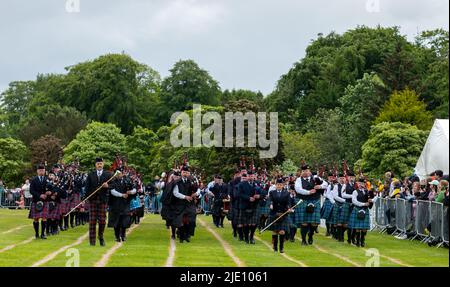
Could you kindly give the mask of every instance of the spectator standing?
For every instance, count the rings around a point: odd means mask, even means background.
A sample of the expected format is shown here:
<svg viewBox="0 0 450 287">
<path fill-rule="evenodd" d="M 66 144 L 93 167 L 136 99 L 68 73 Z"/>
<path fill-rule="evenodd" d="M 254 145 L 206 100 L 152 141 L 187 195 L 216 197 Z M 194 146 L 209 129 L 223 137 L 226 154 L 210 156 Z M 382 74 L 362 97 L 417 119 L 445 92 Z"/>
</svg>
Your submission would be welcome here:
<svg viewBox="0 0 450 287">
<path fill-rule="evenodd" d="M 24 197 L 24 204 L 26 207 L 28 209 L 32 200 L 32 194 L 30 192 L 30 183 L 28 177 L 25 181 L 24 185 L 22 186 L 22 190 Z"/>
</svg>

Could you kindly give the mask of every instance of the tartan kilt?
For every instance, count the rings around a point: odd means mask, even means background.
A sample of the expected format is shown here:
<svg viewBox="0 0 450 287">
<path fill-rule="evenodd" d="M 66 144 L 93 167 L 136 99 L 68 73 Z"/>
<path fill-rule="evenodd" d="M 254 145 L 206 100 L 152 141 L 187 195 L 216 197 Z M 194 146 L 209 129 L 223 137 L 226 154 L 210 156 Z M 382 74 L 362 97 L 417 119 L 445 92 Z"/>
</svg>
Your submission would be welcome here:
<svg viewBox="0 0 450 287">
<path fill-rule="evenodd" d="M 304 207 L 302 208 L 302 207 L 305 203 L 304 201 L 295 207 L 294 212 L 292 215 L 292 220 L 294 225 L 298 227 L 303 223 L 304 217 L 302 212 L 301 211 L 303 208 L 304 211 Z M 299 199 L 296 198 L 295 201 L 296 205 L 298 203 Z"/>
<path fill-rule="evenodd" d="M 56 203 L 56 205 L 54 209 L 52 210 L 51 211 L 49 207 L 48 216 L 47 218 L 50 219 L 59 219 L 61 218 L 60 209 L 60 205 L 61 205 L 60 203 Z"/>
<path fill-rule="evenodd" d="M 289 225 L 291 228 L 295 228 L 297 227 L 295 223 L 295 210 L 293 213 L 289 213 L 288 216 L 288 221 Z"/>
<path fill-rule="evenodd" d="M 259 206 L 258 209 L 258 218 L 262 217 L 260 216 L 262 215 L 266 215 L 264 216 L 268 217 L 270 213 L 270 204 L 271 204 L 270 200 L 267 200 L 265 206 Z"/>
<path fill-rule="evenodd" d="M 67 214 L 70 210 L 70 203 L 68 199 L 61 199 L 61 203 L 58 205 L 60 205 L 59 208 L 60 214 L 63 215 Z"/>
<path fill-rule="evenodd" d="M 69 197 L 70 205 L 69 210 L 73 209 L 76 206 L 81 202 L 81 195 L 78 193 L 72 193 Z"/>
<path fill-rule="evenodd" d="M 329 199 L 326 199 L 321 209 L 321 219 L 325 219 L 329 224 L 329 222 L 332 216 L 333 206 L 333 205 Z"/>
<path fill-rule="evenodd" d="M 257 209 L 253 209 L 253 212 L 249 213 L 248 213 L 243 209 L 239 209 L 238 215 L 237 218 L 237 224 L 242 225 L 254 225 L 258 224 L 259 219 L 258 215 L 258 211 Z"/>
<path fill-rule="evenodd" d="M 44 202 L 44 206 L 42 210 L 39 213 L 36 209 L 36 202 L 32 202 L 30 208 L 30 210 L 28 218 L 31 219 L 47 219 L 49 213 L 48 202 Z"/>
<path fill-rule="evenodd" d="M 303 203 L 299 204 L 300 208 L 300 213 L 301 213 L 300 217 L 301 221 L 298 223 L 303 224 L 309 223 L 314 224 L 320 224 L 320 199 L 316 200 L 304 200 Z M 314 211 L 311 213 L 307 213 L 306 210 L 306 206 L 311 203 L 315 205 Z"/>
<path fill-rule="evenodd" d="M 346 202 L 344 203 L 343 204 L 342 209 L 340 215 L 337 219 L 337 223 L 340 224 L 348 224 L 350 219 L 351 204 Z"/>
<path fill-rule="evenodd" d="M 370 213 L 368 208 L 357 207 L 355 206 L 352 211 L 349 222 L 349 228 L 354 229 L 370 230 Z M 357 218 L 357 214 L 360 210 L 364 210 L 365 212 L 365 218 L 363 219 L 359 219 Z"/>
<path fill-rule="evenodd" d="M 281 219 L 276 222 L 271 226 L 267 229 L 273 231 L 281 231 L 281 230 L 285 231 L 289 231 L 290 225 L 290 218 L 289 214 L 287 214 Z M 267 225 L 277 218 L 277 216 L 275 215 L 270 215 L 269 218 Z"/>
<path fill-rule="evenodd" d="M 239 210 L 237 207 L 234 207 L 231 205 L 228 217 L 229 220 L 236 224 L 238 224 Z"/>
</svg>

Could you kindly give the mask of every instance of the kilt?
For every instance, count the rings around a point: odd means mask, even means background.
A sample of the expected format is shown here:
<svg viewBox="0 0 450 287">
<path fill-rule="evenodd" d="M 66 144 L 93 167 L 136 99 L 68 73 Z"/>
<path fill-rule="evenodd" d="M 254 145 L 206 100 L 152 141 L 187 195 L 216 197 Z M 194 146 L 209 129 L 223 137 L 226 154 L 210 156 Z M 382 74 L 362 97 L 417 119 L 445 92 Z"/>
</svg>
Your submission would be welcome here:
<svg viewBox="0 0 450 287">
<path fill-rule="evenodd" d="M 119 228 L 129 228 L 131 225 L 131 220 L 130 216 L 126 213 L 116 212 L 110 211 L 108 215 L 108 227 Z"/>
<path fill-rule="evenodd" d="M 299 226 L 303 223 L 304 218 L 302 212 L 301 213 L 302 208 L 302 204 L 303 206 L 305 203 L 304 201 L 298 205 L 294 208 L 294 213 L 290 216 L 292 216 L 292 223 L 296 226 L 298 227 Z M 297 197 L 295 200 L 295 204 L 297 204 L 299 200 Z M 303 209 L 304 211 L 304 206 Z"/>
<path fill-rule="evenodd" d="M 345 202 L 344 204 L 343 202 L 342 210 L 339 217 L 337 219 L 337 223 L 340 224 L 348 224 L 350 219 L 351 205 L 350 203 Z"/>
<path fill-rule="evenodd" d="M 61 215 L 65 215 L 66 214 L 71 210 L 70 205 L 70 203 L 68 199 L 61 199 L 61 203 L 59 205 L 59 210 Z"/>
<path fill-rule="evenodd" d="M 354 229 L 369 230 L 370 228 L 370 213 L 368 208 L 366 207 L 357 207 L 355 206 L 352 211 L 349 222 L 349 228 Z M 359 219 L 358 220 L 357 215 L 360 210 L 364 210 L 365 212 L 365 218 L 363 219 Z"/>
<path fill-rule="evenodd" d="M 327 223 L 331 223 L 329 222 L 332 216 L 333 206 L 333 205 L 329 199 L 326 199 L 321 209 L 321 219 L 325 219 L 327 222 Z"/>
<path fill-rule="evenodd" d="M 39 213 L 36 209 L 36 202 L 32 202 L 30 208 L 30 210 L 28 218 L 31 219 L 47 219 L 49 213 L 48 202 L 44 202 L 44 206 L 42 210 Z"/>
<path fill-rule="evenodd" d="M 237 219 L 238 221 L 239 213 L 239 209 L 237 207 L 233 207 L 233 205 L 231 205 L 230 208 L 228 215 L 228 219 L 234 223 L 234 224 L 238 224 Z"/>
<path fill-rule="evenodd" d="M 258 224 L 259 218 L 257 209 L 253 209 L 251 213 L 247 213 L 244 209 L 239 209 L 238 215 L 237 218 L 237 224 L 242 225 L 254 225 Z"/>
<path fill-rule="evenodd" d="M 52 210 L 51 211 L 49 207 L 48 215 L 47 219 L 59 219 L 61 218 L 60 207 L 61 204 L 59 203 L 54 203 L 56 204 L 54 209 Z"/>
<path fill-rule="evenodd" d="M 258 218 L 262 217 L 260 216 L 262 215 L 266 215 L 264 216 L 268 217 L 270 213 L 270 204 L 271 204 L 270 200 L 268 200 L 266 201 L 264 206 L 260 206 L 259 204 L 258 209 Z"/>
<path fill-rule="evenodd" d="M 306 224 L 310 223 L 313 224 L 320 224 L 320 199 L 316 200 L 305 200 L 300 204 L 299 205 L 299 212 L 297 225 Z M 315 205 L 314 211 L 311 213 L 307 213 L 306 210 L 306 206 L 311 203 Z"/>
<path fill-rule="evenodd" d="M 288 219 L 289 225 L 291 228 L 295 228 L 298 226 L 295 223 L 295 210 L 293 213 L 289 213 L 288 215 Z"/>
<path fill-rule="evenodd" d="M 290 225 L 290 218 L 289 213 L 282 218 L 280 219 L 268 228 L 268 230 L 275 231 L 289 231 Z M 269 218 L 269 220 L 267 224 L 269 224 L 278 217 L 275 215 L 270 215 Z"/>
<path fill-rule="evenodd" d="M 73 193 L 69 195 L 70 209 L 69 211 L 79 204 L 81 201 L 81 195 L 78 193 Z"/>
<path fill-rule="evenodd" d="M 178 228 L 183 226 L 185 223 L 194 224 L 195 224 L 196 216 L 196 209 L 195 205 L 189 204 L 191 205 L 183 205 L 185 206 L 175 205 L 173 207 L 173 218 L 172 225 Z"/>
</svg>

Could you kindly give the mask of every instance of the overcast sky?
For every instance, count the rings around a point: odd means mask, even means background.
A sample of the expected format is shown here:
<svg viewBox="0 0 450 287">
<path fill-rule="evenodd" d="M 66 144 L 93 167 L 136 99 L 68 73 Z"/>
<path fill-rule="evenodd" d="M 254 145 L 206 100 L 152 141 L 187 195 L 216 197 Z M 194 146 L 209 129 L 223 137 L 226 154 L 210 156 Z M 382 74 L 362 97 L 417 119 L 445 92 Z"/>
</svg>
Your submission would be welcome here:
<svg viewBox="0 0 450 287">
<path fill-rule="evenodd" d="M 119 53 L 124 51 L 135 59 L 154 68 L 164 77 L 175 62 L 181 59 L 193 59 L 219 82 L 222 89 L 237 88 L 259 90 L 265 94 L 271 93 L 280 76 L 288 71 L 293 64 L 304 56 L 305 48 L 318 33 L 343 32 L 358 25 L 401 26 L 401 32 L 411 39 L 420 31 L 437 28 L 448 28 L 449 0 L 239 0 L 75 0 L 0 0 L 0 92 L 13 80 L 33 80 L 38 73 L 64 73 L 64 67 L 97 57 L 106 53 Z"/>
</svg>

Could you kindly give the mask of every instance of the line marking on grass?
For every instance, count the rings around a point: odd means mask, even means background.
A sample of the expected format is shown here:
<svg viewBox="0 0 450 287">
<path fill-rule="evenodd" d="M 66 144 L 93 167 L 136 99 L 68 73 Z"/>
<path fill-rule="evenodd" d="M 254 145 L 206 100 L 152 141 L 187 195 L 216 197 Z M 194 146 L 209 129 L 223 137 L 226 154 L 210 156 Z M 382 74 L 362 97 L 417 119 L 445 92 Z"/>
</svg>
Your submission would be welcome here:
<svg viewBox="0 0 450 287">
<path fill-rule="evenodd" d="M 297 264 L 303 267 L 309 267 L 306 264 L 301 261 L 295 259 L 289 256 L 285 253 L 281 253 L 279 254 L 288 260 Z M 268 247 L 268 249 L 273 250 L 272 246 L 264 240 L 255 235 L 254 238 L 259 241 L 263 243 L 264 245 Z"/>
<path fill-rule="evenodd" d="M 323 253 L 329 254 L 346 262 L 351 264 L 356 267 L 363 267 L 360 264 L 353 261 L 347 257 L 339 254 L 337 253 L 331 252 L 321 247 L 315 243 L 313 245 L 314 249 L 315 248 L 319 251 Z M 301 241 L 301 238 L 297 237 L 296 238 L 296 239 Z"/>
<path fill-rule="evenodd" d="M 244 267 L 246 266 L 244 262 L 236 256 L 232 250 L 231 246 L 218 234 L 207 224 L 202 220 L 198 218 L 199 223 L 218 240 L 229 257 L 232 258 L 235 263 L 238 267 Z"/>
<path fill-rule="evenodd" d="M 14 244 L 7 246 L 2 249 L 0 249 L 0 253 L 2 253 L 6 251 L 10 250 L 16 247 L 17 246 L 27 244 L 34 240 L 36 238 L 34 237 L 34 236 L 27 239 L 16 244 Z"/>
<path fill-rule="evenodd" d="M 42 259 L 33 264 L 31 267 L 38 267 L 54 259 L 56 256 L 70 248 L 71 248 L 80 244 L 89 237 L 89 232 L 86 232 L 85 234 L 80 237 L 74 243 L 62 247 L 56 251 L 51 253 Z"/>
<path fill-rule="evenodd" d="M 173 267 L 174 259 L 175 261 L 175 256 L 176 248 L 175 239 L 170 238 L 169 253 L 169 255 L 164 266 L 165 267 Z M 169 228 L 169 232 L 171 235 L 171 232 Z"/>
<path fill-rule="evenodd" d="M 94 264 L 94 267 L 105 267 L 109 261 L 111 257 L 123 244 L 123 242 L 116 242 L 102 257 L 99 261 Z M 141 225 L 139 224 L 135 224 L 135 225 L 128 229 L 126 234 L 127 236 L 135 229 L 139 226 Z M 141 224 L 143 222 L 144 218 L 141 220 Z"/>
<path fill-rule="evenodd" d="M 5 231 L 0 234 L 4 235 L 2 234 L 8 234 L 21 229 L 28 226 L 29 225 L 21 225 L 23 226 L 19 226 L 9 230 Z"/>
<path fill-rule="evenodd" d="M 415 266 L 411 265 L 405 263 L 398 259 L 394 258 L 384 255 L 380 254 L 381 257 L 386 259 L 392 262 L 392 263 L 400 265 L 406 267 L 413 267 Z M 327 237 L 320 233 L 319 234 L 319 235 L 328 239 L 332 239 L 331 237 Z M 364 251 L 365 253 L 368 249 L 359 247 L 359 249 Z M 355 248 L 357 248 L 356 245 Z"/>
</svg>

